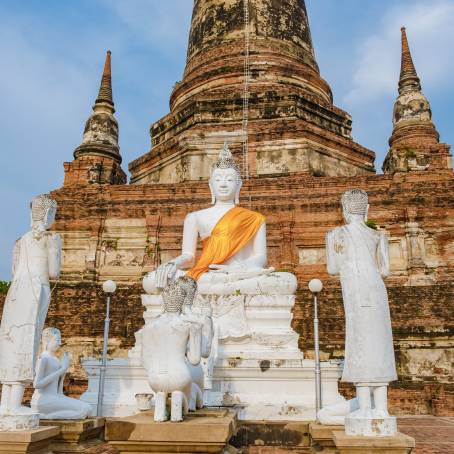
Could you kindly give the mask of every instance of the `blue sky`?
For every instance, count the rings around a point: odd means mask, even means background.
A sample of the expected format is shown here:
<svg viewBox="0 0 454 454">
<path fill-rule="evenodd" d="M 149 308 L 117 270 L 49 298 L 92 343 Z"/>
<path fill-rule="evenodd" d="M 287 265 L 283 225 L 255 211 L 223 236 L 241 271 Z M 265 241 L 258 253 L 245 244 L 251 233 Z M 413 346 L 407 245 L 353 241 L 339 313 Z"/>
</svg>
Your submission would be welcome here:
<svg viewBox="0 0 454 454">
<path fill-rule="evenodd" d="M 168 112 L 169 95 L 174 82 L 181 79 L 184 67 L 188 32 L 192 8 L 192 0 L 0 0 L 0 130 L 3 176 L 0 180 L 0 192 L 3 208 L 0 224 L 0 279 L 10 279 L 10 259 L 14 240 L 29 229 L 28 203 L 33 196 L 60 187 L 63 181 L 63 162 L 72 160 L 72 152 L 81 142 L 83 127 L 96 97 L 106 50 L 111 48 L 112 56 L 114 97 L 120 129 L 120 142 L 124 165 L 149 150 L 149 125 Z M 400 26 L 406 24 L 415 62 L 425 93 L 431 103 L 435 121 L 443 142 L 454 143 L 452 124 L 454 109 L 454 0 L 307 0 L 313 39 L 322 76 L 329 82 L 334 92 L 335 104 L 352 114 L 354 139 L 377 152 L 377 170 L 381 167 L 391 129 L 391 112 L 396 95 L 400 61 Z"/>
</svg>

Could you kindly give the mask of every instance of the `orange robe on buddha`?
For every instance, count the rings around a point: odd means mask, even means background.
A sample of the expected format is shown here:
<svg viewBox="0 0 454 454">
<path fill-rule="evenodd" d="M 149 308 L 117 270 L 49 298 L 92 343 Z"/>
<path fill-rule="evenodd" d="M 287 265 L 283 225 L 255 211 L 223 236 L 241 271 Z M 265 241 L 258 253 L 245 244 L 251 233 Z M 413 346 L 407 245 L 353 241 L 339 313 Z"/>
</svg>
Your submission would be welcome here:
<svg viewBox="0 0 454 454">
<path fill-rule="evenodd" d="M 197 280 L 199 279 L 201 275 L 208 271 L 210 265 L 215 264 L 219 265 L 224 263 L 232 257 L 245 246 L 254 237 L 265 220 L 265 218 L 262 214 L 237 206 L 228 211 L 216 224 L 210 236 L 203 241 L 203 245 L 202 254 L 195 266 L 187 272 L 187 275 Z"/>
</svg>

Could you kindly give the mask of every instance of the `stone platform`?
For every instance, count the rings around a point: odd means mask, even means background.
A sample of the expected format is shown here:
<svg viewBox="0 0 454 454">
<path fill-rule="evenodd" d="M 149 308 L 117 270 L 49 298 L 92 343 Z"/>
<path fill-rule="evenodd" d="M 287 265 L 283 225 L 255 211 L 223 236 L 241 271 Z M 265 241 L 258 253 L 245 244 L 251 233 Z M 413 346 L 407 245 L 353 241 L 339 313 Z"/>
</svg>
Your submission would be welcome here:
<svg viewBox="0 0 454 454">
<path fill-rule="evenodd" d="M 17 453 L 50 454 L 51 454 L 50 445 L 53 439 L 58 436 L 60 431 L 59 427 L 52 426 L 50 427 L 40 427 L 34 430 L 14 431 L 7 432 L 3 431 L 0 432 L 0 453 L 10 454 Z"/>
<path fill-rule="evenodd" d="M 333 432 L 336 431 L 343 430 L 345 426 L 337 425 L 324 425 L 314 422 L 309 425 L 310 443 L 313 452 L 321 453 L 326 454 L 336 454 L 336 447 L 333 438 Z"/>
<path fill-rule="evenodd" d="M 244 453 L 251 454 L 303 454 L 318 453 L 323 454 L 328 453 L 326 446 L 320 450 L 320 446 L 310 448 L 310 433 L 314 433 L 311 429 L 317 423 L 301 422 L 269 422 L 263 421 L 261 422 L 240 422 L 238 432 L 230 441 L 231 445 L 242 449 Z M 398 417 L 398 427 L 401 432 L 416 439 L 416 447 L 411 454 L 454 454 L 454 417 L 414 416 Z M 106 443 L 91 450 L 89 454 L 118 454 L 117 450 Z M 332 433 L 332 429 L 342 430 L 342 426 L 321 426 L 322 432 L 317 432 L 316 437 L 326 439 Z M 331 436 L 331 443 L 334 450 L 334 443 Z"/>
<path fill-rule="evenodd" d="M 333 438 L 336 448 L 336 454 L 410 454 L 413 450 L 415 446 L 415 440 L 411 437 L 398 432 L 395 436 L 384 437 L 362 436 L 351 436 L 347 435 L 342 431 L 333 431 Z"/>
<path fill-rule="evenodd" d="M 212 305 L 213 319 L 218 336 L 214 343 L 211 357 L 204 362 L 205 378 L 204 402 L 207 407 L 241 406 L 238 419 L 246 421 L 264 420 L 273 421 L 310 421 L 315 419 L 315 360 L 306 359 L 298 347 L 298 335 L 291 327 L 296 295 L 272 295 L 266 294 L 252 295 L 233 294 L 219 296 L 199 295 L 200 303 Z M 137 331 L 135 348 L 129 350 L 129 358 L 118 358 L 108 362 L 105 380 L 105 390 L 102 415 L 121 417 L 135 415 L 138 411 L 135 394 L 152 394 L 145 369 L 141 366 L 142 332 Z M 344 400 L 337 390 L 342 368 L 340 361 L 325 361 L 321 363 L 322 401 L 325 406 Z M 82 400 L 96 407 L 99 384 L 100 361 L 88 359 L 81 361 L 89 380 L 87 391 L 81 396 Z M 146 326 L 162 313 L 162 301 L 160 295 L 142 295 L 142 303 L 145 308 L 144 318 Z"/>
<path fill-rule="evenodd" d="M 127 453 L 206 453 L 218 453 L 222 451 L 237 430 L 237 415 L 235 410 L 208 410 L 204 409 L 188 415 L 183 422 L 178 423 L 164 422 L 155 422 L 151 411 L 124 418 L 109 418 L 106 422 L 105 438 L 109 445 L 117 450 L 120 454 Z"/>
<path fill-rule="evenodd" d="M 105 418 L 99 418 L 95 417 L 82 420 L 41 420 L 41 426 L 55 426 L 60 428 L 60 432 L 51 443 L 51 449 L 54 454 L 81 453 L 91 452 L 91 449 L 103 443 L 104 437 L 104 432 Z"/>
</svg>

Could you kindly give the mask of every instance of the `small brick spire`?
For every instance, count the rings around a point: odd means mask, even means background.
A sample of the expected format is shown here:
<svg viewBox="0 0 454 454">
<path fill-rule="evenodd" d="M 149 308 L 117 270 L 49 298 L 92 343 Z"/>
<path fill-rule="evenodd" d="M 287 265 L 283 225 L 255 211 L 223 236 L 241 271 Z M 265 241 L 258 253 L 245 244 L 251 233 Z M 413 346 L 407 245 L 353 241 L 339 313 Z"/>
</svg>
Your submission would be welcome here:
<svg viewBox="0 0 454 454">
<path fill-rule="evenodd" d="M 111 50 L 107 50 L 106 58 L 102 78 L 98 96 L 96 100 L 95 104 L 102 103 L 104 102 L 114 106 L 112 94 L 111 69 Z"/>
<path fill-rule="evenodd" d="M 399 84 L 399 94 L 411 90 L 421 90 L 420 80 L 417 74 L 413 61 L 408 41 L 405 27 L 401 27 L 402 41 L 402 49 L 401 66 L 401 70 Z"/>
</svg>

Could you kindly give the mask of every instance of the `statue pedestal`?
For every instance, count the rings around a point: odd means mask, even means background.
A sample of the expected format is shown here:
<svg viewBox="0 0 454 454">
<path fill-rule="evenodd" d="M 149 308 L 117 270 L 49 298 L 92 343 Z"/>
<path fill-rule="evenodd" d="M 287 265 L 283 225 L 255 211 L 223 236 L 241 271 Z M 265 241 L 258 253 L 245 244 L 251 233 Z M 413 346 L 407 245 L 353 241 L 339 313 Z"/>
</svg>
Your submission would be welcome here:
<svg viewBox="0 0 454 454">
<path fill-rule="evenodd" d="M 52 441 L 59 433 L 60 429 L 57 427 L 40 427 L 34 430 L 12 431 L 0 431 L 0 453 L 10 454 L 14 453 L 52 454 L 49 447 Z"/>
<path fill-rule="evenodd" d="M 24 413 L 22 414 L 0 414 L 0 431 L 32 431 L 38 429 L 40 424 L 39 413 Z"/>
<path fill-rule="evenodd" d="M 333 434 L 333 439 L 337 450 L 336 453 L 341 454 L 410 454 L 415 446 L 415 441 L 412 437 L 399 433 L 394 436 L 386 437 L 376 437 L 354 436 L 350 436 L 340 431 L 335 431 Z"/>
<path fill-rule="evenodd" d="M 107 419 L 105 437 L 107 442 L 121 454 L 126 453 L 151 452 L 168 453 L 220 453 L 236 431 L 236 412 L 232 410 L 217 410 L 203 409 L 187 415 L 181 423 L 161 422 L 154 422 L 152 411 L 125 418 Z"/>
<path fill-rule="evenodd" d="M 240 406 L 238 418 L 242 420 L 315 420 L 315 365 L 313 360 L 305 360 L 302 353 L 298 348 L 298 334 L 291 329 L 292 311 L 295 301 L 295 295 L 235 295 L 201 295 L 205 302 L 209 301 L 213 309 L 213 319 L 218 337 L 213 344 L 213 356 L 204 363 L 206 388 L 204 397 L 206 406 Z M 116 359 L 109 362 L 106 374 L 103 416 L 128 416 L 138 412 L 135 394 L 152 393 L 148 382 L 146 372 L 141 365 L 141 331 L 136 333 L 137 345 L 129 352 L 129 359 Z M 322 362 L 322 399 L 325 406 L 344 400 L 338 392 L 338 382 L 342 365 L 338 362 Z M 88 391 L 80 398 L 96 407 L 99 378 L 99 361 L 87 360 L 82 363 L 89 377 Z M 142 295 L 142 302 L 146 309 L 144 316 L 146 326 L 163 311 L 160 295 Z"/>
<path fill-rule="evenodd" d="M 357 417 L 347 416 L 345 419 L 345 431 L 347 435 L 354 436 L 365 436 L 384 437 L 395 436 L 397 433 L 397 424 L 396 417 L 392 416 L 389 416 L 385 418 Z"/>
<path fill-rule="evenodd" d="M 333 431 L 339 431 L 344 427 L 337 425 L 324 425 L 317 423 L 311 423 L 309 426 L 309 432 L 311 440 L 311 448 L 313 452 L 327 454 L 336 454 L 336 448 L 335 444 L 333 440 Z"/>
<path fill-rule="evenodd" d="M 59 427 L 60 432 L 51 443 L 51 451 L 55 454 L 79 453 L 83 453 L 98 445 L 103 443 L 103 435 L 105 422 L 105 418 L 97 418 L 95 417 L 82 420 L 41 420 L 42 426 L 54 426 Z"/>
</svg>

